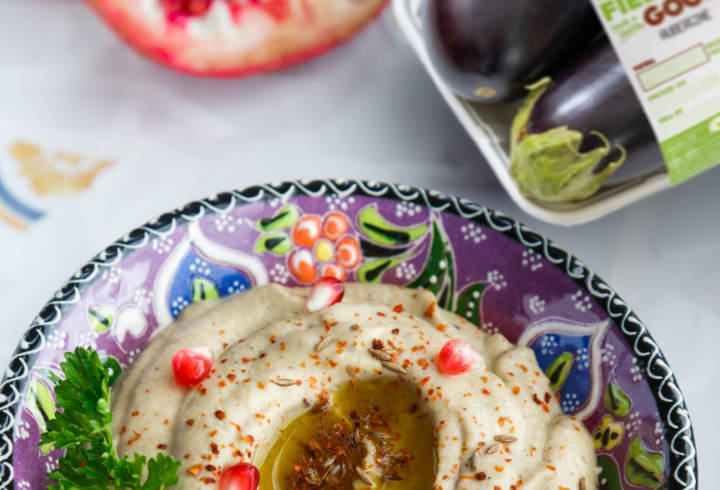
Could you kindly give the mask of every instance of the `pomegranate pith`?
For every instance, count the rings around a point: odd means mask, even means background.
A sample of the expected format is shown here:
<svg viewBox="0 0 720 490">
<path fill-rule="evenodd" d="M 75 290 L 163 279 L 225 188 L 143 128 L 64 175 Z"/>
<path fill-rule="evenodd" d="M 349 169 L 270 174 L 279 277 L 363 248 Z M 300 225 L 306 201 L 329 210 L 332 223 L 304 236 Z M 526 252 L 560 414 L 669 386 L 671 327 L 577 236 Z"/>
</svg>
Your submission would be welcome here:
<svg viewBox="0 0 720 490">
<path fill-rule="evenodd" d="M 222 77 L 239 77 L 279 70 L 315 57 L 348 40 L 358 32 L 379 13 L 389 0 L 92 0 L 85 0 L 121 38 L 137 50 L 154 61 L 178 71 L 201 76 Z"/>
</svg>

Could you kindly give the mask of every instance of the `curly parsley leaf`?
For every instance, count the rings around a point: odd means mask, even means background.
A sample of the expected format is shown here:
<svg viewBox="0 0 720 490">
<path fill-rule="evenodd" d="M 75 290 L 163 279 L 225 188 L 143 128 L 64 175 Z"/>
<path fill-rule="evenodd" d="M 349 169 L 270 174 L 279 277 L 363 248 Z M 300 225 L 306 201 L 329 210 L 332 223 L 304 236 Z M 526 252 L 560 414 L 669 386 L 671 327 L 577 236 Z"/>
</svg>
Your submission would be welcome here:
<svg viewBox="0 0 720 490">
<path fill-rule="evenodd" d="M 110 410 L 110 386 L 119 373 L 119 364 L 104 365 L 95 351 L 78 347 L 74 352 L 65 353 L 66 362 L 61 364 L 65 379 L 51 373 L 52 382 L 56 383 L 55 392 L 57 410 L 55 419 L 48 421 L 47 432 L 41 434 L 41 445 L 53 443 L 56 449 L 65 449 L 67 453 L 59 459 L 58 468 L 48 473 L 48 477 L 59 484 L 50 486 L 48 490 L 162 490 L 178 483 L 177 472 L 182 464 L 171 457 L 160 454 L 148 461 L 146 457 L 135 452 L 133 460 L 128 455 L 120 460 L 113 444 L 111 428 L 112 414 Z M 142 483 L 143 473 L 147 466 L 147 477 Z"/>
</svg>

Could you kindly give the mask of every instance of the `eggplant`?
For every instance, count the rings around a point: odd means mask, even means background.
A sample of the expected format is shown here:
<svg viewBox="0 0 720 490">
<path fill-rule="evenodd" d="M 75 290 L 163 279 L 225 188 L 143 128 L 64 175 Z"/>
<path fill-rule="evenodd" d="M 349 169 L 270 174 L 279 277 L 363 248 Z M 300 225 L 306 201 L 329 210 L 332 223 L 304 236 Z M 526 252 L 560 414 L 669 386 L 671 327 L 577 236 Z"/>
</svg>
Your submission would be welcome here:
<svg viewBox="0 0 720 490">
<path fill-rule="evenodd" d="M 423 13 L 423 29 L 424 42 L 432 63 L 442 79 L 455 93 L 467 99 L 487 104 L 504 103 L 521 99 L 525 93 L 524 88 L 544 76 L 551 75 L 585 50 L 589 44 L 603 32 L 590 0 L 427 0 Z"/>
<path fill-rule="evenodd" d="M 523 194 L 548 202 L 567 202 L 584 200 L 597 192 L 603 184 L 621 183 L 664 167 L 664 160 L 650 124 L 621 63 L 607 37 L 603 36 L 594 43 L 583 58 L 568 67 L 553 80 L 544 78 L 528 88 L 530 92 L 513 122 L 511 138 L 511 170 Z"/>
</svg>

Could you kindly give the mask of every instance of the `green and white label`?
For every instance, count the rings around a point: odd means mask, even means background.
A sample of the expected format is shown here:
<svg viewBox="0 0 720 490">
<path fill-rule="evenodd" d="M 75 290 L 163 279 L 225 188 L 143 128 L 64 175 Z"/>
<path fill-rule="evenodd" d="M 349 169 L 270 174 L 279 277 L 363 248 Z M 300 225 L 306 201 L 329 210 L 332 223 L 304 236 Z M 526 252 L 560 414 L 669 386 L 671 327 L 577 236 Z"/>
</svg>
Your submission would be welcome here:
<svg viewBox="0 0 720 490">
<path fill-rule="evenodd" d="M 599 16 L 650 121 L 665 159 L 672 184 L 676 185 L 720 163 L 720 0 L 593 0 Z"/>
</svg>

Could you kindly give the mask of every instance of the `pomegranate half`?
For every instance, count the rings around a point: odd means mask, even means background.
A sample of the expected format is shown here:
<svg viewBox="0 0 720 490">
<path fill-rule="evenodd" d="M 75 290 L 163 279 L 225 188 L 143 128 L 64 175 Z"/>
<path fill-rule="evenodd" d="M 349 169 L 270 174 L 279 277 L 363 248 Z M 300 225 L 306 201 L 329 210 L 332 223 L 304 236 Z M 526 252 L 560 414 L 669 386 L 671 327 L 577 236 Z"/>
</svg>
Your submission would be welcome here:
<svg viewBox="0 0 720 490">
<path fill-rule="evenodd" d="M 279 70 L 318 56 L 349 39 L 380 13 L 388 0 L 85 0 L 121 38 L 140 52 L 156 62 L 179 71 L 195 75 L 214 77 L 240 77 Z"/>
</svg>

